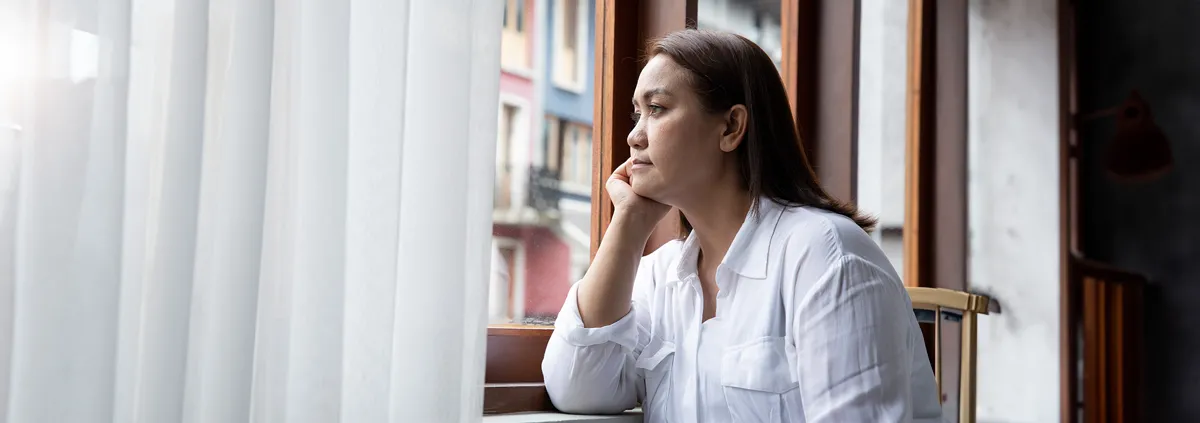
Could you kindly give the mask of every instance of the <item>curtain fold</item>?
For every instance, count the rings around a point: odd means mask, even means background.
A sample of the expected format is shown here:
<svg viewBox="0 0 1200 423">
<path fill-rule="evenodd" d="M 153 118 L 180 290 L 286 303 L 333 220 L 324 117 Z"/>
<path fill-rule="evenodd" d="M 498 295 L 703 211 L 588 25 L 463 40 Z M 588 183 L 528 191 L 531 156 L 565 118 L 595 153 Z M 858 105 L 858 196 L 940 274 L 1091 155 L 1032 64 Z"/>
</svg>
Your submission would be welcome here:
<svg viewBox="0 0 1200 423">
<path fill-rule="evenodd" d="M 258 422 L 479 421 L 481 408 L 497 104 L 501 2 L 485 0 L 412 1 L 403 0 L 0 0 L 0 29 L 0 51 L 16 52 L 19 62 L 0 62 L 0 401 L 0 420 L 11 422 Z"/>
</svg>

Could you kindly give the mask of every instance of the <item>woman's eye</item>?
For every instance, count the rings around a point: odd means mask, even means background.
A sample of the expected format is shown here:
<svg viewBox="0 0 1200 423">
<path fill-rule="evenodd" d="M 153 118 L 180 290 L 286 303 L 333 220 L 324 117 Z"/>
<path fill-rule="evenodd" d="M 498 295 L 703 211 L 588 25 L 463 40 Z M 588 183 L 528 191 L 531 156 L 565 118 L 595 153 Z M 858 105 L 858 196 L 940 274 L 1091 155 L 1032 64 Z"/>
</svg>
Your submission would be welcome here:
<svg viewBox="0 0 1200 423">
<path fill-rule="evenodd" d="M 659 114 L 666 109 L 662 107 L 657 105 L 648 105 L 647 107 L 650 116 L 654 116 Z M 630 114 L 631 119 L 636 123 L 641 119 L 642 115 L 639 111 L 635 111 Z"/>
</svg>

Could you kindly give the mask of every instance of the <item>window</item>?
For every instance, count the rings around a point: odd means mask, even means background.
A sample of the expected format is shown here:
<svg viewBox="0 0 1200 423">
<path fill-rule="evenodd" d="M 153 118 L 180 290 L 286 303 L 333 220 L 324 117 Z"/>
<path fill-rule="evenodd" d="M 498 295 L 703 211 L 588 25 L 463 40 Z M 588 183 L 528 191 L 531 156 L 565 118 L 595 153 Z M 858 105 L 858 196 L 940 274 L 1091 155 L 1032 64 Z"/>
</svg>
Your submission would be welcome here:
<svg viewBox="0 0 1200 423">
<path fill-rule="evenodd" d="M 559 174 L 564 192 L 572 192 L 584 196 L 590 188 L 591 179 L 592 141 L 592 128 L 588 125 L 564 120 L 551 115 L 546 115 L 546 129 L 548 138 L 547 151 L 547 163 L 551 170 Z"/>
<path fill-rule="evenodd" d="M 496 210 L 508 210 L 512 204 L 512 185 L 511 180 L 512 170 L 511 165 L 512 145 L 514 137 L 514 131 L 518 125 L 517 117 L 518 111 L 516 106 L 509 104 L 501 104 L 499 111 L 499 117 L 497 137 L 496 165 L 497 171 L 494 203 Z"/>
<path fill-rule="evenodd" d="M 572 183 L 580 190 L 590 182 L 591 165 L 590 167 L 592 149 L 591 136 L 591 128 L 578 124 L 572 123 L 564 126 L 566 130 L 563 139 L 564 144 L 563 177 L 564 182 Z"/>
<path fill-rule="evenodd" d="M 576 91 L 582 91 L 585 87 L 584 81 L 586 73 L 586 59 L 589 54 L 581 45 L 587 39 L 588 21 L 589 15 L 585 6 L 581 8 L 581 0 L 563 0 L 556 2 L 550 3 L 554 9 L 554 44 L 553 79 L 555 84 L 560 88 Z"/>
<path fill-rule="evenodd" d="M 758 1 L 698 0 L 697 9 L 697 28 L 731 32 L 741 35 L 754 42 L 768 54 L 775 63 L 777 68 L 781 68 L 783 53 L 781 31 L 781 9 L 782 1 Z"/>
<path fill-rule="evenodd" d="M 501 46 L 501 65 L 503 70 L 510 72 L 527 73 L 531 72 L 532 65 L 530 53 L 533 49 L 533 41 L 529 35 L 529 27 L 526 23 L 527 10 L 535 2 L 524 0 L 505 0 Z"/>
<path fill-rule="evenodd" d="M 525 249 L 520 239 L 498 237 L 493 240 L 493 267 L 491 282 L 489 289 L 489 304 L 488 319 L 489 323 L 504 324 L 524 318 L 524 303 L 525 277 Z"/>
<path fill-rule="evenodd" d="M 553 323 L 570 287 L 585 271 L 590 258 L 591 234 L 591 123 L 594 99 L 587 90 L 591 82 L 575 77 L 576 90 L 555 89 L 555 73 L 550 69 L 527 71 L 502 66 L 500 78 L 500 118 L 497 145 L 493 237 L 509 270 L 510 283 L 503 288 L 511 300 L 506 303 L 490 302 L 491 323 L 543 326 Z M 576 22 L 585 14 L 589 4 L 584 1 L 530 1 L 508 0 L 501 50 L 532 52 L 522 63 L 563 64 L 563 54 L 569 55 L 575 71 L 583 70 L 578 60 L 592 54 L 592 46 L 578 33 L 589 25 Z M 562 40 L 569 42 L 569 50 L 550 48 L 559 37 L 552 22 L 560 13 L 568 13 L 572 36 Z M 536 45 L 547 48 L 527 48 Z"/>
</svg>

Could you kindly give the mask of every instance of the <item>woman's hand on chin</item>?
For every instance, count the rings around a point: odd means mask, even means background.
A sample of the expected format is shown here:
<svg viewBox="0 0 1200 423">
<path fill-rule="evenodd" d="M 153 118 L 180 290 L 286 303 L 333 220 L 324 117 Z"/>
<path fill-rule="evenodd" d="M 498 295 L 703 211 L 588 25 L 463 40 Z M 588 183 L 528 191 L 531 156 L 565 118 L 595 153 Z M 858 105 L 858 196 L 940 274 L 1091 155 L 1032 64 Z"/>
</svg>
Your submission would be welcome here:
<svg viewBox="0 0 1200 423">
<path fill-rule="evenodd" d="M 615 208 L 614 221 L 619 215 L 628 220 L 626 223 L 635 225 L 640 229 L 644 230 L 647 237 L 654 227 L 666 214 L 670 210 L 670 206 L 639 195 L 632 190 L 629 171 L 630 159 L 619 166 L 608 179 L 606 183 L 606 189 Z"/>
</svg>

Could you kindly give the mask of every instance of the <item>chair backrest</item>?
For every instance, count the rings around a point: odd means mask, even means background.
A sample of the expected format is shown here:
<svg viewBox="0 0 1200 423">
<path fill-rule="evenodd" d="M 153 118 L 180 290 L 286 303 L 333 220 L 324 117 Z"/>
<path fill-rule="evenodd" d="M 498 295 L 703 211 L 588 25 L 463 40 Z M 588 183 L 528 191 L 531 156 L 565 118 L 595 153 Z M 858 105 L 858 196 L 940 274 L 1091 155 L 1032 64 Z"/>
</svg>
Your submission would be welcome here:
<svg viewBox="0 0 1200 423">
<path fill-rule="evenodd" d="M 914 310 L 918 311 L 918 322 L 934 324 L 934 369 L 938 392 L 940 398 L 942 390 L 941 324 L 945 316 L 961 316 L 961 347 L 959 381 L 959 423 L 975 423 L 975 417 L 977 318 L 978 314 L 988 314 L 989 297 L 953 290 L 938 288 L 907 287 Z"/>
</svg>

